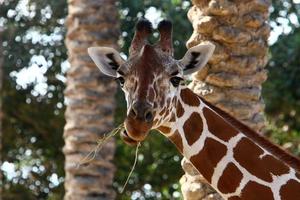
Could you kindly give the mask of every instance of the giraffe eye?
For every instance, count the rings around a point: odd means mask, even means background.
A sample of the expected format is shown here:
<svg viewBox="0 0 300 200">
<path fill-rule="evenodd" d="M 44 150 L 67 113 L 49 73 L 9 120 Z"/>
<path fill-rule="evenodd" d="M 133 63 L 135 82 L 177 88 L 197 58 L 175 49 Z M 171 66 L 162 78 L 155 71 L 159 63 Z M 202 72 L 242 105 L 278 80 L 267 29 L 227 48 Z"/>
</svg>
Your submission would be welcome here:
<svg viewBox="0 0 300 200">
<path fill-rule="evenodd" d="M 123 77 L 119 77 L 115 79 L 119 82 L 119 83 L 122 87 L 123 86 L 125 82 L 125 79 Z"/>
<path fill-rule="evenodd" d="M 178 87 L 179 85 L 183 80 L 182 78 L 178 77 L 172 77 L 170 80 L 172 84 L 174 87 Z"/>
</svg>

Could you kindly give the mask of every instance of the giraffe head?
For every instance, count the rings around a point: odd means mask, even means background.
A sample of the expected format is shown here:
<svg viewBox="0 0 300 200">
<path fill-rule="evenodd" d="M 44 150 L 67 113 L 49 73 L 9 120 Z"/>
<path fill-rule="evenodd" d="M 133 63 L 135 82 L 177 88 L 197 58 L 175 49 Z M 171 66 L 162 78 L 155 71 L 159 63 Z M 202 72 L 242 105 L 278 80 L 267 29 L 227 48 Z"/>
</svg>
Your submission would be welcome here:
<svg viewBox="0 0 300 200">
<path fill-rule="evenodd" d="M 184 76 L 197 71 L 203 67 L 208 61 L 214 50 L 214 45 L 210 43 L 204 43 L 193 47 L 188 50 L 182 59 L 178 60 L 174 59 L 173 55 L 172 38 L 172 22 L 165 20 L 161 21 L 158 26 L 158 30 L 160 34 L 160 38 L 157 44 L 151 45 L 147 42 L 147 38 L 152 32 L 152 24 L 148 21 L 143 19 L 138 21 L 134 37 L 129 50 L 129 59 L 123 60 L 119 53 L 115 49 L 107 47 L 92 47 L 88 49 L 89 54 L 102 73 L 115 78 L 120 84 L 125 94 L 127 105 L 127 116 L 125 120 L 125 130 L 122 134 L 124 140 L 128 143 L 136 143 L 144 140 L 148 134 L 149 130 L 159 127 L 163 122 L 162 118 L 166 116 L 164 112 L 169 112 L 172 107 L 172 100 L 178 94 L 180 86 L 183 82 Z"/>
</svg>

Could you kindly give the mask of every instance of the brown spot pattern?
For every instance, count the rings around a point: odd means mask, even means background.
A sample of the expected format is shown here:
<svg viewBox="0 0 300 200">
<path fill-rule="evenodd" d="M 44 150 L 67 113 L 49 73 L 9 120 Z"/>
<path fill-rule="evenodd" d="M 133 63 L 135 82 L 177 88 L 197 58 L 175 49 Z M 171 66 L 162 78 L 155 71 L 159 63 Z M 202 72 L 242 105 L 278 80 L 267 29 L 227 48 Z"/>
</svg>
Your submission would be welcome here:
<svg viewBox="0 0 300 200">
<path fill-rule="evenodd" d="M 257 145 L 250 140 L 246 138 L 243 138 L 237 145 L 234 149 L 234 157 L 236 161 L 240 163 L 248 172 L 257 177 L 268 182 L 272 182 L 272 174 L 278 175 L 282 175 L 283 174 L 288 173 L 289 169 L 280 161 L 276 159 L 272 156 L 267 156 L 267 155 L 261 159 L 262 158 L 258 157 L 264 153 L 262 149 Z"/>
<path fill-rule="evenodd" d="M 170 122 L 175 122 L 176 118 L 176 117 L 174 112 L 172 112 L 170 120 Z"/>
<path fill-rule="evenodd" d="M 198 106 L 200 105 L 200 101 L 197 95 L 193 93 L 190 89 L 183 89 L 180 94 L 181 98 L 183 101 L 185 103 L 191 106 Z"/>
<path fill-rule="evenodd" d="M 170 127 L 162 126 L 161 126 L 157 128 L 158 130 L 165 134 L 166 134 L 170 133 L 171 129 Z"/>
<path fill-rule="evenodd" d="M 181 118 L 179 117 L 183 116 L 184 112 L 184 110 L 180 102 L 178 101 L 176 109 L 176 113 L 178 118 Z"/>
<path fill-rule="evenodd" d="M 228 198 L 228 200 L 243 200 L 241 198 L 237 196 L 233 196 L 233 197 Z"/>
<path fill-rule="evenodd" d="M 289 167 L 288 167 L 282 162 L 270 155 L 267 155 L 262 158 L 262 161 L 266 168 L 270 170 L 272 174 L 280 176 L 279 175 L 290 173 L 289 172 Z"/>
<path fill-rule="evenodd" d="M 267 149 L 272 155 L 276 155 L 276 157 L 295 169 L 299 172 L 300 172 L 300 159 L 288 153 L 281 148 L 279 146 L 272 143 L 266 138 L 263 136 L 257 133 L 244 124 L 239 121 L 220 109 L 206 101 L 203 98 L 199 97 L 200 99 L 212 109 L 220 115 L 227 121 L 242 132 L 247 137 L 252 140 L 261 147 Z"/>
<path fill-rule="evenodd" d="M 285 200 L 291 200 L 300 199 L 300 183 L 295 180 L 289 180 L 286 184 L 281 187 L 280 194 L 281 198 Z"/>
<path fill-rule="evenodd" d="M 160 111 L 159 115 L 162 116 L 166 111 L 166 107 L 165 107 Z"/>
<path fill-rule="evenodd" d="M 171 110 L 167 109 L 163 117 L 165 118 L 166 117 L 169 115 L 170 111 Z"/>
<path fill-rule="evenodd" d="M 257 183 L 252 181 L 251 181 L 247 183 L 242 191 L 241 199 L 246 200 L 273 200 L 273 194 L 270 188 Z"/>
<path fill-rule="evenodd" d="M 213 174 L 214 170 L 214 169 L 217 164 L 226 154 L 227 150 L 226 146 L 212 139 L 209 138 L 205 140 L 205 143 L 203 149 L 196 155 L 192 156 L 190 160 L 193 164 L 199 171 L 204 177 L 208 182 L 211 182 L 211 178 Z"/>
<path fill-rule="evenodd" d="M 183 151 L 183 148 L 182 139 L 178 131 L 176 130 L 169 138 L 176 146 L 180 153 L 184 152 Z"/>
<path fill-rule="evenodd" d="M 203 128 L 203 124 L 202 119 L 199 113 L 192 113 L 190 117 L 186 120 L 183 126 L 184 133 L 187 141 L 189 145 L 191 145 L 198 140 L 201 134 L 202 134 Z"/>
<path fill-rule="evenodd" d="M 239 132 L 238 130 L 233 127 L 229 124 L 217 114 L 212 111 L 206 107 L 203 108 L 203 113 L 207 122 L 208 128 L 208 129 L 212 134 L 225 141 L 227 141 L 231 139 L 232 137 L 236 136 Z"/>
<path fill-rule="evenodd" d="M 243 177 L 243 175 L 240 171 L 233 163 L 229 163 L 226 167 L 218 182 L 218 186 L 217 186 L 220 191 L 225 194 L 235 192 L 235 191 L 239 185 Z"/>
</svg>

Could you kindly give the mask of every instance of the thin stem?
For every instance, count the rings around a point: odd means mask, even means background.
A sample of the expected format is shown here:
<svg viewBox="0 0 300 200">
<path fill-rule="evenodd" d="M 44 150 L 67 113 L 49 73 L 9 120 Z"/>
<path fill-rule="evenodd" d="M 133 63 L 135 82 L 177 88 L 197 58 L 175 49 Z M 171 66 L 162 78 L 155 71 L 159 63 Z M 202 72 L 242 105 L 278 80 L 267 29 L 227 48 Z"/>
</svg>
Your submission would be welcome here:
<svg viewBox="0 0 300 200">
<path fill-rule="evenodd" d="M 128 176 L 121 190 L 121 193 L 123 193 L 126 186 L 127 185 L 130 178 L 137 164 L 138 158 L 138 151 L 141 144 L 140 141 L 137 145 L 135 153 L 135 158 L 134 163 Z"/>
<path fill-rule="evenodd" d="M 109 139 L 114 136 L 121 131 L 124 127 L 123 123 L 116 128 L 102 138 L 97 140 L 97 146 L 90 152 L 81 160 L 80 161 L 77 165 L 77 167 L 79 167 L 84 164 L 88 163 L 95 159 L 95 158 L 97 154 L 102 148 L 108 139 Z"/>
</svg>

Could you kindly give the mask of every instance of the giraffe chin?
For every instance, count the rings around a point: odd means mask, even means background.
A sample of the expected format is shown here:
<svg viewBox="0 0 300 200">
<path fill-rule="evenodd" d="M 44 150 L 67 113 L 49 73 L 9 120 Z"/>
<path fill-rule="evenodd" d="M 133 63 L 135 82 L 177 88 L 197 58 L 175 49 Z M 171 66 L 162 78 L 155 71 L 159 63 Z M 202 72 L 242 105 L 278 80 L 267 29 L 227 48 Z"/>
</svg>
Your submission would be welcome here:
<svg viewBox="0 0 300 200">
<path fill-rule="evenodd" d="M 128 143 L 131 145 L 136 144 L 145 140 L 152 126 L 152 123 L 148 123 L 133 119 L 129 117 L 127 117 L 124 123 L 125 127 L 124 133 L 123 131 L 121 135 L 121 136 L 124 141 L 128 144 Z"/>
</svg>

